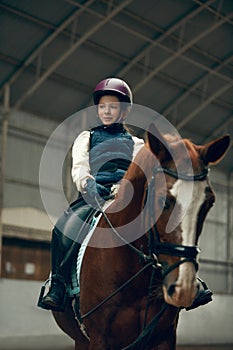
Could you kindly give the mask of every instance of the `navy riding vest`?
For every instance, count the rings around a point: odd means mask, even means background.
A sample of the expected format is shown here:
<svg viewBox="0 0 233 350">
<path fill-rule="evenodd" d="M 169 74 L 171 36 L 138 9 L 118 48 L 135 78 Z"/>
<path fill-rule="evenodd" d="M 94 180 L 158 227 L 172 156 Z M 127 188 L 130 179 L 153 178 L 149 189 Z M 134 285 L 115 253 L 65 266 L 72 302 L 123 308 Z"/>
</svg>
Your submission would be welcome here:
<svg viewBox="0 0 233 350">
<path fill-rule="evenodd" d="M 110 184 L 114 184 L 121 180 L 132 160 L 134 144 L 132 137 L 120 122 L 109 126 L 101 125 L 90 130 L 90 148 L 89 157 L 91 172 L 95 178 L 97 183 L 104 185 Z"/>
</svg>

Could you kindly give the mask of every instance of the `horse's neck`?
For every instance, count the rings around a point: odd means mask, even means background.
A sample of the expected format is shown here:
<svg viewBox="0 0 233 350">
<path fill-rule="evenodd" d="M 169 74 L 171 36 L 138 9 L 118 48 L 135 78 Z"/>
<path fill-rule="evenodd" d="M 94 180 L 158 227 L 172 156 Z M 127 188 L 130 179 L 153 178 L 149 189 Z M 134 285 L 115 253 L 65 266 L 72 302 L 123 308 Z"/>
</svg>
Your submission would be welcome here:
<svg viewBox="0 0 233 350">
<path fill-rule="evenodd" d="M 140 184 L 143 186 L 139 186 L 139 182 L 138 184 L 137 181 L 128 181 L 128 179 L 124 179 L 117 196 L 109 211 L 112 221 L 117 224 L 124 225 L 128 224 L 134 220 L 139 215 L 141 211 L 143 206 L 144 194 L 144 184 Z"/>
<path fill-rule="evenodd" d="M 116 242 L 122 244 L 121 240 L 119 240 L 114 232 L 113 227 L 127 242 L 134 242 L 138 247 L 138 242 L 142 240 L 146 241 L 144 222 L 145 217 L 144 210 L 145 212 L 144 203 L 146 194 L 147 180 L 151 175 L 148 171 L 152 172 L 153 164 L 155 162 L 154 157 L 151 160 L 151 152 L 145 149 L 139 158 L 135 158 L 135 161 L 130 166 L 123 179 L 116 197 L 113 203 L 107 208 L 106 213 L 109 222 L 103 217 L 100 221 L 99 228 L 105 228 L 105 232 L 96 234 L 97 239 L 107 241 L 107 243 Z M 104 234 L 109 229 L 108 234 Z M 148 165 L 149 162 L 150 168 Z"/>
</svg>

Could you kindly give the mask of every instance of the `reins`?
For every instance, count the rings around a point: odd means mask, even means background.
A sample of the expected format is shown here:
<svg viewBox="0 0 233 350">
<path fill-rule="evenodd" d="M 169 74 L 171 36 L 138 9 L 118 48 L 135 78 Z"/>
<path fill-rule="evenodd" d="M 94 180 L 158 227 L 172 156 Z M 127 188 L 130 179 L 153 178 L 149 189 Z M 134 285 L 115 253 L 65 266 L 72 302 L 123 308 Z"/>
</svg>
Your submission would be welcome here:
<svg viewBox="0 0 233 350">
<path fill-rule="evenodd" d="M 95 199 L 100 211 L 110 227 L 117 236 L 120 239 L 128 246 L 138 255 L 140 259 L 146 262 L 147 264 L 124 283 L 101 302 L 92 309 L 83 315 L 81 317 L 82 320 L 87 317 L 89 316 L 97 310 L 114 296 L 118 293 L 128 285 L 142 273 L 149 267 L 151 266 L 159 268 L 162 266 L 158 264 L 157 258 L 156 260 L 154 256 L 153 257 L 149 257 L 149 256 L 145 254 L 140 250 L 135 247 L 121 236 L 118 231 L 114 228 L 111 222 L 104 211 L 103 211 L 101 206 L 97 198 L 96 196 Z"/>
<path fill-rule="evenodd" d="M 105 212 L 102 209 L 102 208 L 96 196 L 95 200 L 104 218 L 116 236 L 124 243 L 135 253 L 137 254 L 142 261 L 146 262 L 146 265 L 120 286 L 101 302 L 89 311 L 83 315 L 79 315 L 80 317 L 79 321 L 81 321 L 92 314 L 110 300 L 114 296 L 125 288 L 141 274 L 150 267 L 157 269 L 162 269 L 162 266 L 159 264 L 157 256 L 163 254 L 184 258 L 162 271 L 162 279 L 173 270 L 185 262 L 192 262 L 194 265 L 197 272 L 198 268 L 198 264 L 196 258 L 200 250 L 197 246 L 187 246 L 165 242 L 161 242 L 160 237 L 156 223 L 148 230 L 149 237 L 148 242 L 149 255 L 144 253 L 129 242 L 115 229 Z M 170 169 L 159 167 L 155 167 L 153 170 L 153 174 L 147 189 L 148 195 L 150 214 L 155 216 L 155 211 L 153 197 L 151 193 L 155 194 L 156 183 L 155 178 L 157 173 L 162 172 L 177 179 L 181 179 L 187 181 L 201 181 L 205 180 L 208 174 L 209 170 L 205 168 L 201 173 L 194 175 L 180 174 Z M 147 301 L 143 328 L 141 332 L 134 342 L 122 349 L 123 350 L 129 350 L 134 346 L 142 341 L 145 337 L 149 335 L 149 339 L 147 339 L 147 345 L 151 335 L 165 311 L 170 306 L 164 302 L 164 303 L 161 309 L 153 319 L 147 325 L 147 317 L 149 306 L 149 302 Z M 147 298 L 149 297 L 151 288 L 152 288 L 154 278 L 153 269 L 152 272 Z"/>
<path fill-rule="evenodd" d="M 105 212 L 103 211 L 101 206 L 96 196 L 95 199 L 100 211 L 105 219 L 109 226 L 118 238 L 124 243 L 133 251 L 138 255 L 141 260 L 146 262 L 154 260 L 149 256 L 144 253 L 140 250 L 138 249 L 123 237 L 115 228 L 112 224 Z"/>
<path fill-rule="evenodd" d="M 136 273 L 129 279 L 113 292 L 101 302 L 88 312 L 81 316 L 82 320 L 83 319 L 89 316 L 97 310 L 114 296 L 122 290 L 129 284 L 134 280 L 149 267 L 154 265 L 152 261 L 148 263 L 141 269 Z"/>
<path fill-rule="evenodd" d="M 172 265 L 164 270 L 162 274 L 163 278 L 173 270 L 177 268 L 180 265 L 186 262 L 192 262 L 197 272 L 198 268 L 198 264 L 196 258 L 200 250 L 198 246 L 190 246 L 165 242 L 161 242 L 160 235 L 156 223 L 149 228 L 149 240 L 151 245 L 150 250 L 157 256 L 161 254 L 172 256 L 176 256 L 185 259 L 183 259 Z M 176 179 L 181 179 L 185 181 L 203 181 L 206 179 L 210 169 L 205 168 L 201 173 L 195 175 L 189 174 L 178 173 L 170 169 L 161 167 L 154 167 L 152 177 L 147 189 L 148 193 L 149 209 L 150 210 L 149 217 L 153 217 L 155 215 L 154 200 L 154 196 L 156 192 L 156 175 L 161 172 L 166 174 Z"/>
</svg>

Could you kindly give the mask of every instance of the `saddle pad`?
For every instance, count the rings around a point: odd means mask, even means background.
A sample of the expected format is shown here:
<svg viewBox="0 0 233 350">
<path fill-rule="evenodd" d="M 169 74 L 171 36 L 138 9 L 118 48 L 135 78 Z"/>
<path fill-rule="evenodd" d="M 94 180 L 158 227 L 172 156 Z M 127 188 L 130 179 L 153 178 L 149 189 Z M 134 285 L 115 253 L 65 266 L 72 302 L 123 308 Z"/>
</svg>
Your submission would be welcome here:
<svg viewBox="0 0 233 350">
<path fill-rule="evenodd" d="M 80 285 L 80 274 L 82 262 L 85 252 L 86 248 L 88 245 L 90 238 L 91 238 L 94 231 L 102 215 L 102 213 L 101 213 L 93 220 L 96 221 L 92 223 L 92 227 L 87 235 L 84 240 L 79 250 L 78 256 L 77 259 L 77 265 L 76 267 L 78 284 Z"/>
<path fill-rule="evenodd" d="M 80 286 L 80 277 L 81 267 L 83 259 L 86 249 L 94 231 L 98 224 L 100 219 L 103 214 L 101 213 L 96 217 L 94 216 L 92 220 L 91 227 L 91 228 L 84 240 L 80 248 L 78 253 L 76 269 L 78 285 Z M 111 200 L 112 201 L 108 201 L 104 206 L 102 210 L 105 211 L 110 205 L 113 201 Z"/>
</svg>

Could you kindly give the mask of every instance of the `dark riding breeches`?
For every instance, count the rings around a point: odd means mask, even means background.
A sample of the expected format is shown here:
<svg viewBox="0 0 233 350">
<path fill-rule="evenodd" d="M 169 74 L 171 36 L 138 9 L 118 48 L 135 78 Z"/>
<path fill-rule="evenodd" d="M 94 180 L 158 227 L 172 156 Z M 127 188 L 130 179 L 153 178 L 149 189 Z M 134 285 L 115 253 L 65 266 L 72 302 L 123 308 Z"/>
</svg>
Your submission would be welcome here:
<svg viewBox="0 0 233 350">
<path fill-rule="evenodd" d="M 90 225 L 85 221 L 90 217 L 94 211 L 93 207 L 89 205 L 81 198 L 71 204 L 63 213 L 56 223 L 53 230 L 52 235 L 52 244 L 51 248 L 52 252 L 52 274 L 57 276 L 62 275 L 64 278 L 66 274 L 65 272 L 69 269 L 72 259 L 77 252 L 82 242 L 86 236 L 89 230 Z"/>
</svg>

